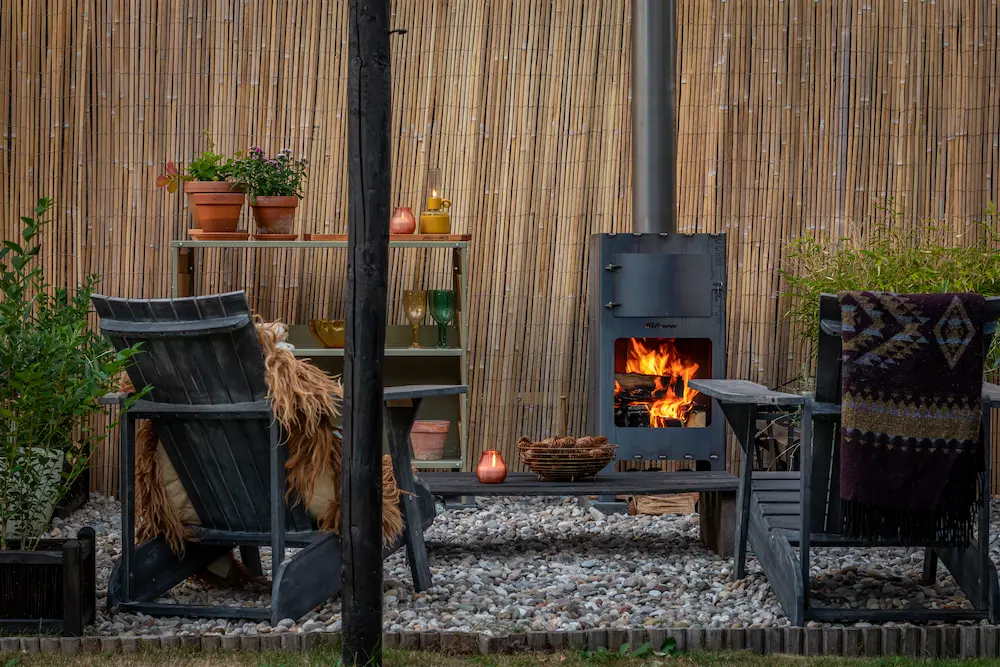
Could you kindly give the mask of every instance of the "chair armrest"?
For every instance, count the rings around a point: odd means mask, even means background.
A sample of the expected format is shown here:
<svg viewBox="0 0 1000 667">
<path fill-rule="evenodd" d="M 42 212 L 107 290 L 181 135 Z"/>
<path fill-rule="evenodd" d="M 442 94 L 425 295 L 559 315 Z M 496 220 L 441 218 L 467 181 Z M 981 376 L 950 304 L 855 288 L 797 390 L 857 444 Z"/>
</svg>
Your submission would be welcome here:
<svg viewBox="0 0 1000 667">
<path fill-rule="evenodd" d="M 1000 407 L 1000 385 L 987 382 L 983 382 L 982 397 L 985 408 L 996 407 Z"/>
<path fill-rule="evenodd" d="M 804 397 L 798 394 L 792 394 L 774 391 L 760 384 L 744 380 L 690 380 L 688 386 L 723 403 L 751 405 L 769 405 L 792 406 L 804 404 Z"/>
<path fill-rule="evenodd" d="M 100 402 L 103 405 L 124 405 L 125 401 L 131 394 L 131 392 L 110 392 L 101 397 Z"/>
</svg>

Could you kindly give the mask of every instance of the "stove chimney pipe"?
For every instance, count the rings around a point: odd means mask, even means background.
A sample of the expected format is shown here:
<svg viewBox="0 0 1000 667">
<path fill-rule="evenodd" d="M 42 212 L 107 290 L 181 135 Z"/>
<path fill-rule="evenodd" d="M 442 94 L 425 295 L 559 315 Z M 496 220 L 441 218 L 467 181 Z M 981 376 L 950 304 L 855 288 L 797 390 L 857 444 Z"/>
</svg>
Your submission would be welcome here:
<svg viewBox="0 0 1000 667">
<path fill-rule="evenodd" d="M 677 211 L 676 194 L 676 88 L 675 84 L 676 0 L 632 0 L 632 220 L 633 233 L 675 232 Z"/>
</svg>

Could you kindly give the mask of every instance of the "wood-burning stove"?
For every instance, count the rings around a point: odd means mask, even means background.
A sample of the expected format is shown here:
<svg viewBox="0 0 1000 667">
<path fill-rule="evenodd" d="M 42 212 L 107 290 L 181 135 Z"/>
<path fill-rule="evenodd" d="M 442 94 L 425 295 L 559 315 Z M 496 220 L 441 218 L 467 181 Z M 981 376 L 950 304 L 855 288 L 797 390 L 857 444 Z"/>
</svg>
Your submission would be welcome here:
<svg viewBox="0 0 1000 667">
<path fill-rule="evenodd" d="M 699 462 L 698 469 L 724 470 L 725 466 L 725 421 L 721 414 L 714 414 L 711 400 L 687 386 L 690 379 L 726 377 L 725 312 L 726 265 L 724 234 L 647 233 L 643 234 L 599 234 L 591 237 L 591 322 L 590 434 L 603 435 L 619 445 L 618 460 L 690 460 Z"/>
</svg>

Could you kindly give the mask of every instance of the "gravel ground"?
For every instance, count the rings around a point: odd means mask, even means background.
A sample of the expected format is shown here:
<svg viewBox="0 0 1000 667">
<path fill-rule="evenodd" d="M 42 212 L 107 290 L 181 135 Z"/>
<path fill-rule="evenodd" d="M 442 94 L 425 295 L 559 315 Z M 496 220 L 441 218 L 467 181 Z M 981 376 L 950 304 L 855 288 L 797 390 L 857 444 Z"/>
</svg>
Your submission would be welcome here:
<svg viewBox="0 0 1000 667">
<path fill-rule="evenodd" d="M 732 559 L 723 559 L 704 547 L 698 539 L 698 516 L 605 516 L 595 510 L 581 508 L 574 499 L 480 499 L 478 508 L 443 511 L 426 534 L 435 586 L 423 593 L 414 593 L 404 554 L 401 550 L 385 561 L 385 630 L 448 630 L 503 633 L 515 630 L 578 630 L 596 627 L 687 626 L 720 627 L 777 626 L 789 624 L 753 556 L 749 557 L 749 576 L 737 583 L 731 579 Z M 871 608 L 943 607 L 971 606 L 948 574 L 941 575 L 933 586 L 920 586 L 922 550 L 826 548 L 813 550 L 813 598 L 818 604 Z M 340 629 L 340 601 L 333 600 L 297 623 L 287 618 L 277 626 L 220 619 L 155 618 L 138 614 L 109 614 L 105 608 L 107 580 L 121 547 L 119 505 L 113 498 L 96 497 L 52 531 L 54 535 L 71 535 L 85 524 L 97 531 L 99 617 L 89 632 L 100 635 L 154 635 L 203 633 L 250 634 L 336 630 Z M 237 589 L 208 589 L 187 581 L 170 592 L 162 601 L 195 604 L 235 604 L 267 607 L 271 596 L 267 585 Z M 268 549 L 261 550 L 265 573 L 269 573 L 270 555 Z M 991 549 L 994 561 L 1000 560 L 1000 545 L 995 537 Z M 1000 533 L 1000 522 L 994 520 L 993 535 Z"/>
</svg>

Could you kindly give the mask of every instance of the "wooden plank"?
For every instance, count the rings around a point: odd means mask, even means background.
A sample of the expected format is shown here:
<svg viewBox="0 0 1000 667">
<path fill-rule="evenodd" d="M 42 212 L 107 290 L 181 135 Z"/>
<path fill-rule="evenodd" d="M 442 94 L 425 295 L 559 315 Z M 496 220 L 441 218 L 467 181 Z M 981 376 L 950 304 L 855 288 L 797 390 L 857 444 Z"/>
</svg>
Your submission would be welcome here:
<svg viewBox="0 0 1000 667">
<path fill-rule="evenodd" d="M 802 625 L 804 621 L 804 607 L 805 593 L 799 573 L 799 563 L 789 543 L 780 531 L 770 530 L 757 503 L 754 499 L 751 504 L 749 532 L 749 543 L 771 585 L 780 604 L 793 625 Z"/>
<path fill-rule="evenodd" d="M 271 618 L 270 609 L 266 608 L 234 606 L 230 607 L 221 607 L 151 602 L 135 602 L 131 603 L 122 603 L 120 607 L 121 611 L 159 616 L 187 616 L 191 617 L 260 620 L 267 621 Z"/>
<path fill-rule="evenodd" d="M 180 558 L 173 552 L 161 536 L 135 548 L 130 569 L 134 582 L 132 590 L 131 601 L 150 602 L 231 551 L 235 543 L 224 545 L 207 545 L 191 541 L 185 545 L 184 557 Z M 130 601 L 126 596 L 124 584 L 125 569 L 123 561 L 119 561 L 113 569 L 108 586 L 108 595 L 109 605 L 114 606 Z"/>
<path fill-rule="evenodd" d="M 765 516 L 799 516 L 801 507 L 799 503 L 762 503 L 757 499 Z"/>
<path fill-rule="evenodd" d="M 413 474 L 410 458 L 410 432 L 419 407 L 419 399 L 413 407 L 405 408 L 394 408 L 384 407 L 385 420 L 390 451 L 396 482 L 401 494 L 400 505 L 404 522 L 404 540 L 415 590 L 419 592 L 427 590 L 432 584 L 432 580 L 428 556 L 423 534 L 423 523 L 420 509 L 415 492 Z"/>
<path fill-rule="evenodd" d="M 767 491 L 779 491 L 797 495 L 801 493 L 801 478 L 772 479 L 768 478 L 753 479 L 753 488 L 754 492 Z"/>
<path fill-rule="evenodd" d="M 341 589 L 341 579 L 339 575 L 341 559 L 341 540 L 335 534 L 328 534 L 297 553 L 294 557 L 279 564 L 274 577 L 270 623 L 275 626 L 283 619 L 290 618 L 297 620 L 317 606 L 334 596 Z"/>
<path fill-rule="evenodd" d="M 953 622 L 965 620 L 982 620 L 988 617 L 987 613 L 979 610 L 971 609 L 935 609 L 879 610 L 836 608 L 810 608 L 807 615 L 807 619 L 828 622 L 925 622 L 935 620 Z"/>
<path fill-rule="evenodd" d="M 383 391 L 383 400 L 388 401 L 445 396 L 459 395 L 466 393 L 468 389 L 465 385 L 411 385 L 403 386 L 385 387 Z"/>
<path fill-rule="evenodd" d="M 188 321 L 133 321 L 113 319 L 101 319 L 101 331 L 106 335 L 116 335 L 146 340 L 160 338 L 178 338 L 201 337 L 206 335 L 231 333 L 251 323 L 251 317 L 248 313 L 223 318 Z"/>
<path fill-rule="evenodd" d="M 967 548 L 938 548 L 934 550 L 941 564 L 945 566 L 974 606 L 986 613 L 991 622 L 995 623 L 1000 612 L 1000 592 L 996 567 L 991 560 L 987 562 L 985 577 L 987 584 L 983 586 L 982 565 L 979 552 L 979 540 L 974 538 Z M 988 601 L 984 608 L 980 601 L 984 599 Z"/>
<path fill-rule="evenodd" d="M 430 472 L 421 474 L 421 478 L 434 495 L 462 496 L 521 495 L 569 496 L 586 495 L 620 495 L 624 494 L 649 495 L 672 493 L 731 491 L 736 489 L 736 478 L 725 472 L 654 472 L 603 472 L 594 477 L 572 482 L 549 482 L 541 480 L 533 473 L 510 473 L 502 484 L 480 484 L 473 473 Z"/>
<path fill-rule="evenodd" d="M 169 417 L 175 419 L 187 418 L 192 419 L 259 419 L 263 416 L 271 416 L 271 402 L 265 401 L 242 403 L 212 404 L 185 404 L 157 402 L 142 400 L 136 400 L 130 408 L 130 412 L 138 418 L 162 418 Z"/>
<path fill-rule="evenodd" d="M 467 242 L 472 240 L 472 234 L 426 234 L 415 233 L 411 234 L 389 234 L 389 244 L 396 243 L 425 242 L 433 241 L 436 242 Z M 349 239 L 347 234 L 305 234 L 303 238 L 306 241 L 328 241 L 345 242 Z"/>
</svg>

